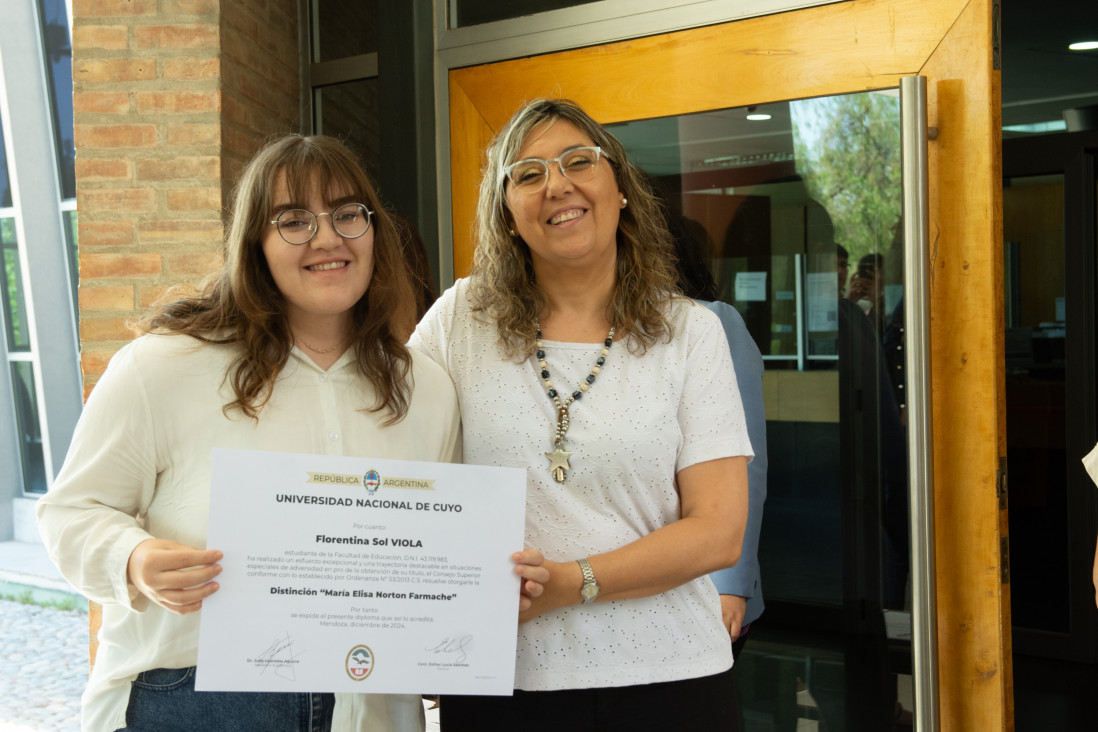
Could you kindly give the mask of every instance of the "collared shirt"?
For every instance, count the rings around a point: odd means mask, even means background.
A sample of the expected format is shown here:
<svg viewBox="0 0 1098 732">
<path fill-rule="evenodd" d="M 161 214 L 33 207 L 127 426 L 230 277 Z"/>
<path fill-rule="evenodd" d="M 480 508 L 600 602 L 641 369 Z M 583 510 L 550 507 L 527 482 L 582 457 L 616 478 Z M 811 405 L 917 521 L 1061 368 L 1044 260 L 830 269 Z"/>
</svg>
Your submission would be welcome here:
<svg viewBox="0 0 1098 732">
<path fill-rule="evenodd" d="M 388 414 L 364 411 L 375 403 L 373 386 L 358 372 L 350 350 L 325 372 L 295 347 L 257 421 L 222 407 L 234 399 L 225 374 L 238 352 L 235 346 L 209 345 L 183 335 L 149 335 L 137 339 L 116 354 L 85 406 L 63 467 L 52 489 L 37 504 L 40 531 L 47 549 L 64 576 L 85 595 L 103 605 L 98 652 L 83 702 L 83 728 L 99 732 L 124 727 L 131 682 L 140 671 L 163 667 L 178 668 L 196 665 L 200 613 L 178 616 L 149 601 L 127 581 L 128 558 L 138 543 L 155 536 L 205 550 L 210 485 L 211 455 L 213 447 L 449 462 L 460 456 L 460 423 L 452 384 L 446 374 L 427 359 L 414 355 L 414 389 L 408 414 L 396 425 L 381 427 Z"/>
</svg>

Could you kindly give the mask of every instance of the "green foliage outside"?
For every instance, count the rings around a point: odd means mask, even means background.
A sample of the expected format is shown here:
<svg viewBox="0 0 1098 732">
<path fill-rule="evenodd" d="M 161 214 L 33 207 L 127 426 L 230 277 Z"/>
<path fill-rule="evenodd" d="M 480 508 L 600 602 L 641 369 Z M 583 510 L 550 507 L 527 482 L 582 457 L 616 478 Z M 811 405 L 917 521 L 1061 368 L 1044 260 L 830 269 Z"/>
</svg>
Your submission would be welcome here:
<svg viewBox="0 0 1098 732">
<path fill-rule="evenodd" d="M 855 94 L 797 101 L 790 103 L 797 170 L 804 180 L 810 196 L 824 206 L 832 220 L 835 241 L 848 249 L 852 269 L 861 257 L 876 252 L 884 253 L 886 272 L 902 265 L 902 249 L 891 250 L 902 212 L 900 100 L 893 96 L 876 93 Z"/>
<path fill-rule="evenodd" d="M 71 595 L 58 598 L 54 597 L 41 597 L 37 595 L 30 589 L 26 589 L 14 593 L 0 592 L 0 599 L 17 603 L 55 609 L 61 611 L 87 613 L 87 599 Z"/>
</svg>

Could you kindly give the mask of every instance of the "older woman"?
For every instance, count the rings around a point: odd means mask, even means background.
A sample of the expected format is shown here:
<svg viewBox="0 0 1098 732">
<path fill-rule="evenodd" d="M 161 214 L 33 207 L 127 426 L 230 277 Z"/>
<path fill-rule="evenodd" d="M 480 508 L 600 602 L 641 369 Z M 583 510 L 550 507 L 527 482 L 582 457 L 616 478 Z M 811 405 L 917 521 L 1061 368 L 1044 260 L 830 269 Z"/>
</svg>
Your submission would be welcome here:
<svg viewBox="0 0 1098 732">
<path fill-rule="evenodd" d="M 447 291 L 420 323 L 411 342 L 447 369 L 456 386 L 463 416 L 465 462 L 527 469 L 526 543 L 545 557 L 516 556 L 517 571 L 531 579 L 533 569 L 548 569 L 549 581 L 523 584 L 531 596 L 521 616 L 514 697 L 444 697 L 440 710 L 444 730 L 717 729 L 730 723 L 725 700 L 732 657 L 717 592 L 705 574 L 738 561 L 747 510 L 746 464 L 751 451 L 727 343 L 717 317 L 676 293 L 670 236 L 659 208 L 640 171 L 630 164 L 620 143 L 571 102 L 541 100 L 522 107 L 489 146 L 477 217 L 478 246 L 472 276 Z"/>
<path fill-rule="evenodd" d="M 288 136 L 270 143 L 246 166 L 237 188 L 224 268 L 199 295 L 169 303 L 144 320 L 145 334 L 115 355 L 87 403 L 56 486 L 38 503 L 39 526 L 50 555 L 73 585 L 104 607 L 98 652 L 84 700 L 83 725 L 87 730 L 318 730 L 335 729 L 423 729 L 423 710 L 417 696 L 341 695 L 337 705 L 330 694 L 200 693 L 193 690 L 202 600 L 218 590 L 220 551 L 206 546 L 212 448 L 219 447 L 444 461 L 454 458 L 460 435 L 455 396 L 449 379 L 437 365 L 405 348 L 413 300 L 397 232 L 354 156 L 332 138 Z"/>
</svg>

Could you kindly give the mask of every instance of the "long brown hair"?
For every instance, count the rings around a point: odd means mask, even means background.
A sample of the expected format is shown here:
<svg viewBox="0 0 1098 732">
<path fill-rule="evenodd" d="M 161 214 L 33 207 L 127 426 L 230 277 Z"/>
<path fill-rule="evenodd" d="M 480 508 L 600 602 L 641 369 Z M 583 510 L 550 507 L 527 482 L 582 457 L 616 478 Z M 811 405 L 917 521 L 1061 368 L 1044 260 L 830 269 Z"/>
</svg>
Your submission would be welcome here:
<svg viewBox="0 0 1098 732">
<path fill-rule="evenodd" d="M 622 144 L 571 100 L 542 100 L 523 105 L 486 148 L 487 160 L 482 176 L 476 221 L 476 243 L 470 290 L 474 310 L 484 313 L 496 322 L 500 342 L 509 356 L 529 355 L 533 349 L 536 321 L 548 302 L 536 284 L 529 246 L 511 231 L 507 212 L 505 167 L 515 161 L 528 136 L 540 125 L 562 119 L 576 126 L 602 148 L 604 157 L 611 166 L 619 189 L 629 204 L 621 210 L 617 232 L 617 267 L 615 287 L 607 311 L 607 318 L 641 353 L 662 336 L 671 338 L 671 327 L 664 308 L 677 291 L 672 241 L 660 200 L 655 196 L 644 172 L 629 162 Z"/>
<path fill-rule="evenodd" d="M 185 334 L 211 344 L 237 344 L 241 350 L 226 373 L 236 398 L 223 409 L 237 409 L 255 420 L 270 398 L 274 383 L 289 358 L 292 340 L 286 313 L 286 300 L 274 282 L 260 243 L 272 217 L 277 183 L 281 174 L 292 200 L 306 200 L 314 182 L 326 187 L 325 194 L 345 195 L 348 190 L 374 213 L 373 272 L 366 295 L 353 306 L 349 337 L 355 348 L 358 371 L 375 387 L 377 402 L 365 408 L 373 412 L 388 410 L 387 425 L 401 420 L 407 411 L 411 388 L 411 357 L 404 344 L 414 325 L 413 296 L 401 248 L 400 235 L 355 156 L 338 139 L 322 136 L 293 135 L 282 136 L 266 144 L 244 168 L 234 191 L 231 221 L 225 247 L 225 262 L 220 272 L 207 282 L 199 295 L 168 302 L 137 324 L 145 332 Z"/>
</svg>

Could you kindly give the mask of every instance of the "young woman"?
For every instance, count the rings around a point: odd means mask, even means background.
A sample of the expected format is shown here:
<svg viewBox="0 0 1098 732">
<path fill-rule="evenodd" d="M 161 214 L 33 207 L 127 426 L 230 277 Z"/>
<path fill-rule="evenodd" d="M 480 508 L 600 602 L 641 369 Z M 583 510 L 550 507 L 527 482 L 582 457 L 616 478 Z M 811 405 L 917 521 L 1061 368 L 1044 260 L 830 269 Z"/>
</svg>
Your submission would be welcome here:
<svg viewBox="0 0 1098 732">
<path fill-rule="evenodd" d="M 83 725 L 87 730 L 328 730 L 347 730 L 422 730 L 423 707 L 417 696 L 351 695 L 309 694 L 201 693 L 193 691 L 200 607 L 218 588 L 220 551 L 206 545 L 211 455 L 214 447 L 446 461 L 455 458 L 461 436 L 452 382 L 438 366 L 403 346 L 412 324 L 412 296 L 398 234 L 354 156 L 334 138 L 289 136 L 268 143 L 246 167 L 237 186 L 224 267 L 199 295 L 166 304 L 142 322 L 146 333 L 117 353 L 87 402 L 56 485 L 38 504 L 40 531 L 53 559 L 73 586 L 104 606 L 98 652 L 84 700 Z"/>
<path fill-rule="evenodd" d="M 716 590 L 706 574 L 738 561 L 747 512 L 747 463 L 751 451 L 727 341 L 716 315 L 676 294 L 671 239 L 651 190 L 616 140 L 572 102 L 539 100 L 521 108 L 490 144 L 480 193 L 474 273 L 447 291 L 421 321 L 410 343 L 447 369 L 456 386 L 463 416 L 465 462 L 527 469 L 526 545 L 543 553 L 544 590 L 521 615 L 514 697 L 443 697 L 440 711 L 443 730 L 605 730 L 728 729 L 732 719 L 726 700 L 733 654 Z M 535 569 L 533 558 L 519 572 Z"/>
</svg>

